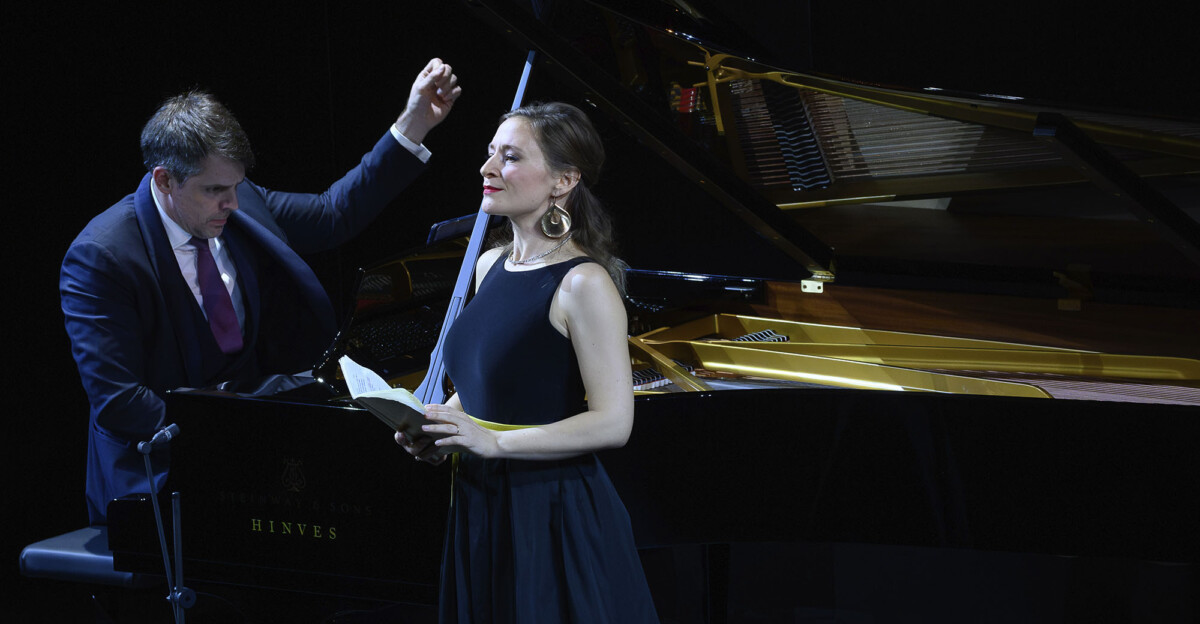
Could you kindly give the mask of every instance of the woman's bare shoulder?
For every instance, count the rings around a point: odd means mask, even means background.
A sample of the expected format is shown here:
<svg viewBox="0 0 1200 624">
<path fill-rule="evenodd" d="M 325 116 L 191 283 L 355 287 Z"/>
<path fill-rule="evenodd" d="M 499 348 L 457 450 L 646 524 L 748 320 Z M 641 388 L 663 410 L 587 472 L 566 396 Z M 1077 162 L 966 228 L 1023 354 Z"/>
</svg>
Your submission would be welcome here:
<svg viewBox="0 0 1200 624">
<path fill-rule="evenodd" d="M 619 295 L 610 275 L 604 267 L 597 262 L 583 262 L 571 268 L 564 276 L 559 288 L 563 293 L 584 302 L 614 298 L 619 301 Z"/>
<path fill-rule="evenodd" d="M 505 247 L 494 247 L 481 253 L 476 263 L 476 280 L 475 278 L 476 287 L 482 283 L 483 278 L 505 251 Z"/>
</svg>

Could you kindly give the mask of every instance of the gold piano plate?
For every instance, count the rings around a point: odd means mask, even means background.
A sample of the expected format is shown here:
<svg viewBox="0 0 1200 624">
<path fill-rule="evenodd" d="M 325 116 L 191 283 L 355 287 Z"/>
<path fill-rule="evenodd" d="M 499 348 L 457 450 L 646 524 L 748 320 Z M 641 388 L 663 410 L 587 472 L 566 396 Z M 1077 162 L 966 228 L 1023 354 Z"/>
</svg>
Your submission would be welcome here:
<svg viewBox="0 0 1200 624">
<path fill-rule="evenodd" d="M 634 359 L 653 364 L 682 391 L 704 391 L 712 389 L 702 375 L 731 376 L 852 388 L 1045 398 L 1059 396 L 1038 384 L 1039 377 L 1057 386 L 1067 382 L 1115 385 L 1164 384 L 1177 387 L 1185 402 L 1200 401 L 1200 361 L 1175 357 L 1128 355 L 976 339 L 857 328 L 728 314 L 716 314 L 629 338 Z M 760 333 L 770 333 L 780 341 L 755 342 L 738 339 Z M 702 371 L 701 376 L 689 375 L 677 362 L 686 362 Z"/>
</svg>

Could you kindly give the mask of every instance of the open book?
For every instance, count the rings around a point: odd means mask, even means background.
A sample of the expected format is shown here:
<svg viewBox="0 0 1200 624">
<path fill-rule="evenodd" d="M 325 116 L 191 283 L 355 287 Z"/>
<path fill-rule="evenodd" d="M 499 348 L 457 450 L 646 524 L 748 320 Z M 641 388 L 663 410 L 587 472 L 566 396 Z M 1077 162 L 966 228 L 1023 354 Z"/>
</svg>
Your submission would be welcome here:
<svg viewBox="0 0 1200 624">
<path fill-rule="evenodd" d="M 421 437 L 443 438 L 447 434 L 432 434 L 421 430 L 422 425 L 434 423 L 424 417 L 424 405 L 409 391 L 401 387 L 394 388 L 389 386 L 385 380 L 373 371 L 356 363 L 347 356 L 342 356 L 338 361 L 352 398 L 358 403 L 396 431 L 403 432 L 411 441 Z M 446 447 L 441 453 L 455 452 L 457 448 Z"/>
</svg>

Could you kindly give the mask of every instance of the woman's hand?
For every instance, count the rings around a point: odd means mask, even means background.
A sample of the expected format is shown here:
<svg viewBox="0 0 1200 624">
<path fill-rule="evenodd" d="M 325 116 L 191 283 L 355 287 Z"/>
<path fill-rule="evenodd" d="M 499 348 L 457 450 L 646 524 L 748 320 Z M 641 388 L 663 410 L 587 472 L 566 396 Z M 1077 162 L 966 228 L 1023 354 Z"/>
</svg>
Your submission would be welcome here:
<svg viewBox="0 0 1200 624">
<path fill-rule="evenodd" d="M 500 451 L 496 432 L 480 426 L 466 414 L 450 406 L 439 404 L 426 405 L 425 417 L 435 423 L 422 426 L 422 430 L 429 434 L 440 434 L 445 436 L 435 440 L 431 446 L 436 449 L 454 446 L 485 458 L 499 457 Z"/>
<path fill-rule="evenodd" d="M 394 436 L 396 442 L 419 461 L 424 461 L 433 465 L 440 465 L 445 459 L 445 455 L 439 454 L 439 448 L 433 443 L 434 439 L 430 436 L 418 436 L 415 440 L 411 440 L 403 432 L 397 431 Z"/>
</svg>

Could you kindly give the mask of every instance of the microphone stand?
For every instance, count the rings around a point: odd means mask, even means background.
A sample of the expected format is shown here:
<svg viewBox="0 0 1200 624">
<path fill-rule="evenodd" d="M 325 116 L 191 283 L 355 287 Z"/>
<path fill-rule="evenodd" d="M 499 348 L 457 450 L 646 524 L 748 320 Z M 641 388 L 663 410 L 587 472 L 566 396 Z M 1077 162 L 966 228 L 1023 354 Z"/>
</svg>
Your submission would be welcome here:
<svg viewBox="0 0 1200 624">
<path fill-rule="evenodd" d="M 173 576 L 171 563 L 166 541 L 162 515 L 154 482 L 154 478 L 150 455 L 154 448 L 168 442 L 178 433 L 178 425 L 172 424 L 155 434 L 150 441 L 142 442 L 137 445 L 137 449 L 143 456 L 151 493 L 151 498 L 164 565 L 165 576 L 170 590 L 167 600 L 171 603 L 175 624 L 185 624 L 185 610 L 194 605 L 196 598 L 194 591 L 183 585 L 183 567 L 180 498 L 180 492 L 172 492 L 173 539 L 175 562 L 175 571 Z"/>
</svg>

